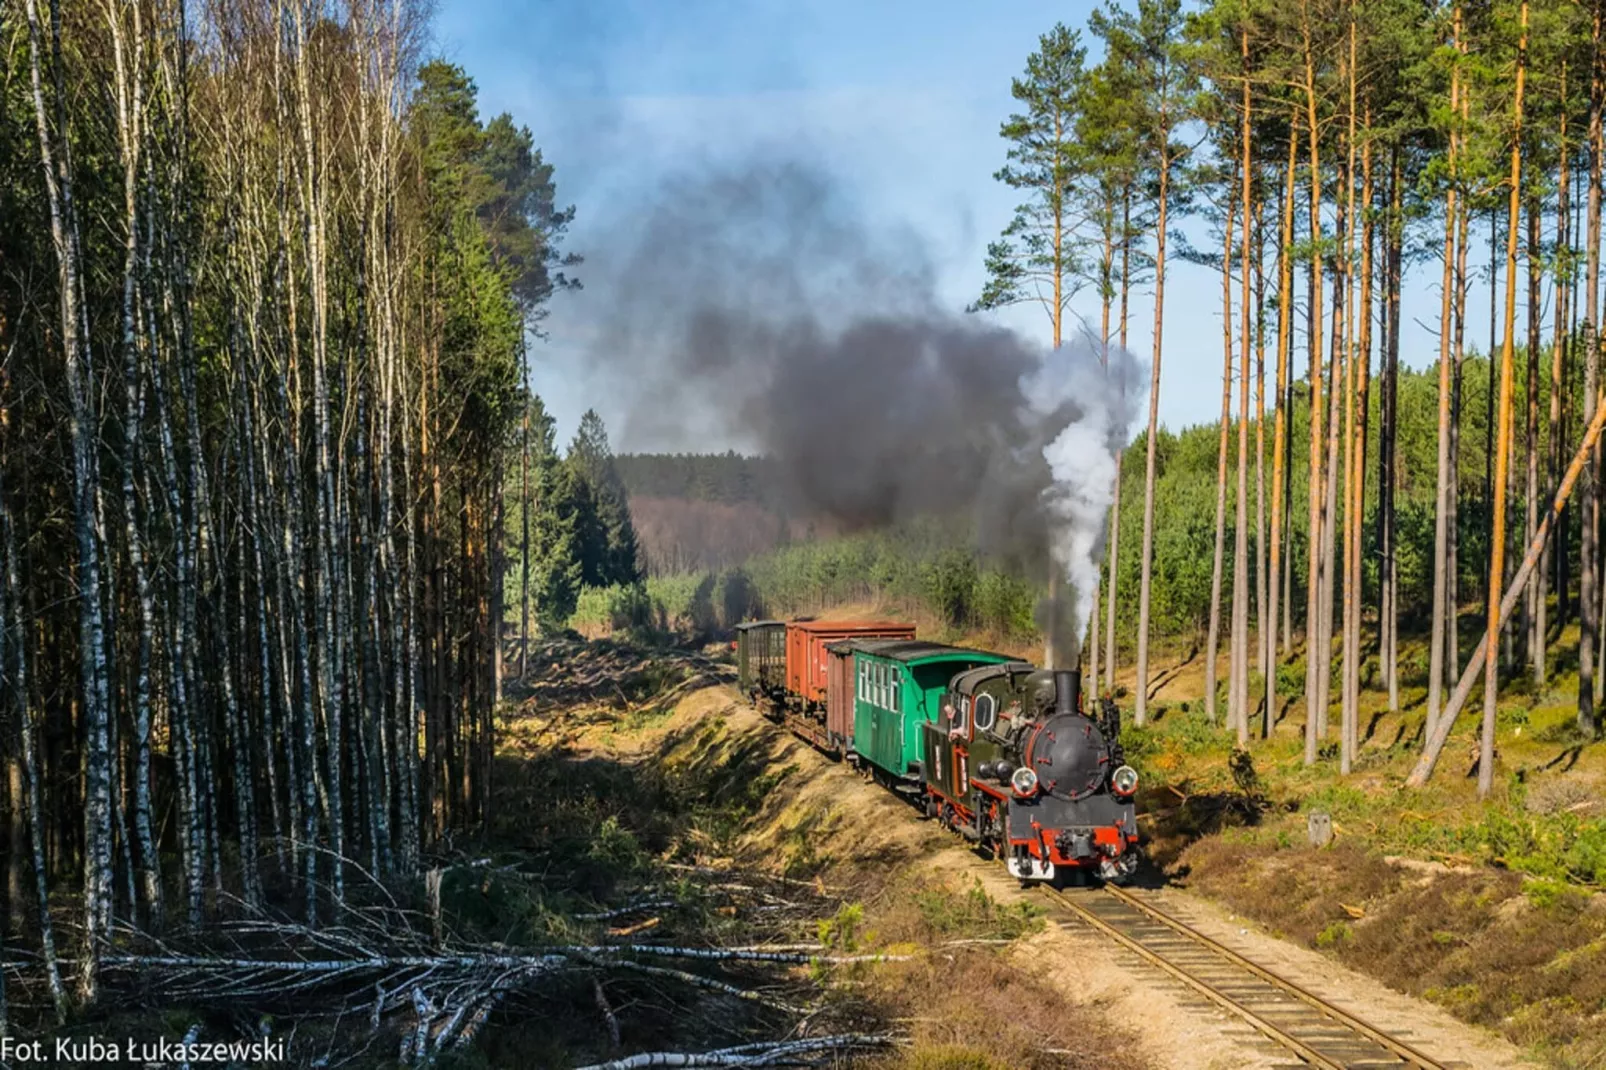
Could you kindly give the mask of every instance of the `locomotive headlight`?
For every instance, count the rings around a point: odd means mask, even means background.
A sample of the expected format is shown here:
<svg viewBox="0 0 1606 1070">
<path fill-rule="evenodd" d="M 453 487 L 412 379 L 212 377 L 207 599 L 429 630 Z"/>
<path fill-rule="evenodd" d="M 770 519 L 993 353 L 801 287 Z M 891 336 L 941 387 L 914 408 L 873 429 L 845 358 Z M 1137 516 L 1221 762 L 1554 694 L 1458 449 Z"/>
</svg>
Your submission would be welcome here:
<svg viewBox="0 0 1606 1070">
<path fill-rule="evenodd" d="M 1111 775 L 1111 788 L 1114 793 L 1124 797 L 1131 796 L 1136 790 L 1139 778 L 1137 771 L 1128 765 L 1122 765 Z"/>
<path fill-rule="evenodd" d="M 1038 778 L 1035 772 L 1028 767 L 1021 767 L 1014 771 L 1010 779 L 1012 787 L 1017 794 L 1025 796 L 1034 793 L 1038 786 Z"/>
</svg>

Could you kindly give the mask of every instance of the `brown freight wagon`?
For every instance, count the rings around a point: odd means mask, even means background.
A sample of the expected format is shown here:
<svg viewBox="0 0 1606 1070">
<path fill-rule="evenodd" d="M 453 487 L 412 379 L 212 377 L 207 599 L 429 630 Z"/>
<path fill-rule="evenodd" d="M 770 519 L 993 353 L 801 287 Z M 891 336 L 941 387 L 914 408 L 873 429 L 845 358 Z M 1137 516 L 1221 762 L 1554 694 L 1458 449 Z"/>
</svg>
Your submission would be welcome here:
<svg viewBox="0 0 1606 1070">
<path fill-rule="evenodd" d="M 823 704 L 826 697 L 829 655 L 826 649 L 827 645 L 845 640 L 874 638 L 915 639 L 915 625 L 891 621 L 852 622 L 812 620 L 788 623 L 786 633 L 786 687 L 789 695 L 807 709 Z"/>
<path fill-rule="evenodd" d="M 828 661 L 826 713 L 826 737 L 844 755 L 851 751 L 853 742 L 856 687 L 854 671 L 854 652 L 857 644 L 851 639 L 827 644 Z"/>
</svg>

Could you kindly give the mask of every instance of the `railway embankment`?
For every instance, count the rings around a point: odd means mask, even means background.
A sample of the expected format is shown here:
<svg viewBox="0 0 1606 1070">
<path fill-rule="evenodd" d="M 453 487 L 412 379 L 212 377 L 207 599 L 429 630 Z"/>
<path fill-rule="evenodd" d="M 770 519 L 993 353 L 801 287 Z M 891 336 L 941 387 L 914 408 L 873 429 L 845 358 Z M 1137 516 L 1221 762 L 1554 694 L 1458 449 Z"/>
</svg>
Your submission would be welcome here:
<svg viewBox="0 0 1606 1070">
<path fill-rule="evenodd" d="M 526 686 L 500 715 L 495 812 L 483 880 L 451 888 L 446 910 L 457 926 L 523 943 L 578 942 L 682 948 L 707 954 L 655 972 L 610 970 L 551 989 L 481 1034 L 476 1057 L 487 1065 L 602 1066 L 646 1052 L 691 1053 L 830 1036 L 879 1041 L 839 1051 L 840 1064 L 898 1070 L 1141 1070 L 1175 1065 L 1145 1040 L 1141 1024 L 1045 969 L 1041 942 L 1063 936 L 1048 912 L 901 802 L 781 731 L 739 701 L 717 653 L 644 652 L 622 644 L 555 642 L 540 649 Z M 732 949 L 784 957 L 784 961 L 719 960 Z"/>
</svg>

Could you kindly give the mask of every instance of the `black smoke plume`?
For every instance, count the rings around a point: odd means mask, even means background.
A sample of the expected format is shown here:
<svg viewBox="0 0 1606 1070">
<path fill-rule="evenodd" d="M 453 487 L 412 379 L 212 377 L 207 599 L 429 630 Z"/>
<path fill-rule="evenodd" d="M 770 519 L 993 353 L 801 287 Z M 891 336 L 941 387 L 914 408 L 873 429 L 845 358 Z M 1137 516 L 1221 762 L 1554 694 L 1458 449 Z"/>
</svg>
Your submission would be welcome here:
<svg viewBox="0 0 1606 1070">
<path fill-rule="evenodd" d="M 670 181 L 655 204 L 588 257 L 590 294 L 605 295 L 591 360 L 628 402 L 625 442 L 652 441 L 691 451 L 734 442 L 773 458 L 795 502 L 851 528 L 880 527 L 923 515 L 963 516 L 983 553 L 1010 562 L 1058 593 L 1038 611 L 1056 661 L 1070 665 L 1091 604 L 1114 475 L 1113 451 L 1125 442 L 1136 396 L 1137 368 L 1130 355 L 1083 340 L 1052 353 L 1014 332 L 939 303 L 929 256 L 912 234 L 869 227 L 819 171 L 788 160 Z"/>
</svg>

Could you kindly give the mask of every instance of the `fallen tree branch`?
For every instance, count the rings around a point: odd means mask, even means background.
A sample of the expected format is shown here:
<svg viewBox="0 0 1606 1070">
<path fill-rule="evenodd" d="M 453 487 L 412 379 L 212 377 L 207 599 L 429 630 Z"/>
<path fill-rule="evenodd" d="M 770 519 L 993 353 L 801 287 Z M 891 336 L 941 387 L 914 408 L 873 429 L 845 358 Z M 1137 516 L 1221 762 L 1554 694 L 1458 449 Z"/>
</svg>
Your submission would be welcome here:
<svg viewBox="0 0 1606 1070">
<path fill-rule="evenodd" d="M 607 961 L 599 956 L 589 960 L 591 964 L 599 968 L 624 970 L 644 975 L 668 978 L 695 987 L 729 996 L 744 1001 L 766 1006 L 785 1013 L 799 1015 L 805 1013 L 804 1009 L 770 996 L 725 982 L 684 971 L 666 967 L 652 966 L 628 960 Z"/>
<path fill-rule="evenodd" d="M 845 1034 L 832 1036 L 747 1045 L 702 1053 L 654 1052 L 580 1068 L 580 1070 L 644 1070 L 648 1068 L 762 1067 L 783 1065 L 800 1057 L 853 1050 L 889 1047 L 897 1043 L 895 1038 L 884 1035 Z"/>
<path fill-rule="evenodd" d="M 620 907 L 598 912 L 581 913 L 573 915 L 576 920 L 589 921 L 603 921 L 645 911 L 670 908 L 678 905 L 678 901 L 673 898 L 654 898 L 637 901 Z"/>
<path fill-rule="evenodd" d="M 822 894 L 844 891 L 840 887 L 828 885 L 817 879 L 810 880 L 787 877 L 754 870 L 749 876 L 765 881 L 810 889 Z M 662 862 L 665 868 L 711 876 L 726 877 L 739 875 L 735 869 L 682 863 Z"/>
<path fill-rule="evenodd" d="M 645 931 L 658 927 L 662 922 L 662 917 L 654 916 L 637 923 L 622 927 L 608 929 L 606 935 L 613 937 L 624 937 L 633 936 Z"/>
<path fill-rule="evenodd" d="M 616 1050 L 621 1046 L 621 1029 L 620 1024 L 611 1004 L 607 998 L 600 979 L 593 979 L 595 1003 L 602 1014 L 609 1033 L 612 1048 Z"/>
<path fill-rule="evenodd" d="M 908 955 L 870 954 L 841 956 L 797 951 L 783 951 L 736 948 L 694 948 L 632 944 L 620 945 L 559 947 L 551 949 L 558 954 L 608 956 L 624 954 L 717 961 L 766 962 L 804 965 L 818 963 L 833 965 L 843 965 L 867 962 L 906 961 L 912 957 Z"/>
</svg>

